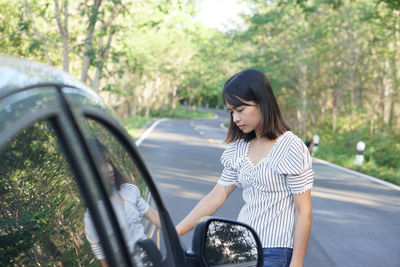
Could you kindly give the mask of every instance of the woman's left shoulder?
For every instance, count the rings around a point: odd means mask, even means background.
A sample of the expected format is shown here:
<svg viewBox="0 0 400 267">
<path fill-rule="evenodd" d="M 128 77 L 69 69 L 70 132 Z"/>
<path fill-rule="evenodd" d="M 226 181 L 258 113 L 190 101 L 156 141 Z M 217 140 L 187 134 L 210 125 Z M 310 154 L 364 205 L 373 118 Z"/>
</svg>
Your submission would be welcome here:
<svg viewBox="0 0 400 267">
<path fill-rule="evenodd" d="M 139 188 L 135 185 L 131 183 L 123 183 L 120 188 L 120 192 L 122 195 L 131 196 L 135 196 L 139 194 L 140 194 Z"/>
<path fill-rule="evenodd" d="M 304 160 L 304 159 L 309 157 L 309 152 L 307 148 L 301 139 L 295 134 L 290 131 L 286 131 L 283 135 L 279 137 L 277 147 L 274 152 L 274 156 L 271 161 L 272 167 L 279 169 L 279 165 L 286 164 L 287 161 L 294 162 L 299 162 Z"/>
<path fill-rule="evenodd" d="M 307 151 L 307 149 L 304 143 L 297 135 L 290 131 L 288 131 L 283 134 L 283 135 L 279 137 L 280 145 L 286 148 L 286 152 L 290 151 L 291 150 L 303 151 L 305 147 Z"/>
</svg>

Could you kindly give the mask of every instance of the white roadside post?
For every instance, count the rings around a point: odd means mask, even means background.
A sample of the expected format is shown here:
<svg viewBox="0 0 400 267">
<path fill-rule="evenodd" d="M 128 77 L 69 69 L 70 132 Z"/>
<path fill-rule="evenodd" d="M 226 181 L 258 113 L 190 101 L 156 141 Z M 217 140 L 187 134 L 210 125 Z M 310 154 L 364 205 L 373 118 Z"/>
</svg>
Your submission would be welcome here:
<svg viewBox="0 0 400 267">
<path fill-rule="evenodd" d="M 356 146 L 357 152 L 356 151 L 355 164 L 357 166 L 361 166 L 363 162 L 363 157 L 364 159 L 363 153 L 365 149 L 365 143 L 361 141 L 359 141 Z"/>
<path fill-rule="evenodd" d="M 320 142 L 320 137 L 318 135 L 314 135 L 313 137 L 313 141 L 312 154 L 314 155 L 318 150 L 319 140 Z"/>
</svg>

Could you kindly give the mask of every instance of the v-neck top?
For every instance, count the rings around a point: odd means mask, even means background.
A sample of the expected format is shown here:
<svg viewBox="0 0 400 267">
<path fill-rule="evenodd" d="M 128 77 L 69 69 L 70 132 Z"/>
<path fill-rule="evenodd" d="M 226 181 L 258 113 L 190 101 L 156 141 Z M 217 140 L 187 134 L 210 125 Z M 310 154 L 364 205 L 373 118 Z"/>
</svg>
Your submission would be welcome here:
<svg viewBox="0 0 400 267">
<path fill-rule="evenodd" d="M 145 237 L 144 227 L 141 221 L 144 214 L 149 210 L 149 204 L 141 197 L 139 189 L 135 184 L 125 183 L 120 186 L 120 190 L 111 196 L 110 195 L 111 202 L 121 227 L 121 230 L 127 239 L 128 246 L 131 252 L 132 251 L 137 240 Z M 99 237 L 94 226 L 90 212 L 86 210 L 84 219 L 86 236 L 91 246 L 93 252 L 97 259 L 104 259 L 105 257 L 100 241 Z M 103 201 L 99 203 L 101 211 L 105 209 Z M 107 229 L 110 236 L 112 229 Z"/>
<path fill-rule="evenodd" d="M 221 157 L 221 162 L 224 167 L 218 183 L 225 186 L 233 185 L 243 187 L 243 191 L 242 195 L 245 202 L 238 216 L 238 220 L 251 226 L 258 234 L 264 248 L 278 247 L 286 247 L 293 248 L 293 240 L 295 221 L 295 212 L 293 198 L 293 194 L 299 194 L 311 189 L 313 184 L 314 174 L 312 167 L 312 159 L 308 150 L 303 141 L 290 131 L 287 131 L 279 137 L 269 152 L 256 165 L 252 162 L 248 155 L 250 144 L 242 139 L 232 143 L 226 148 Z"/>
</svg>

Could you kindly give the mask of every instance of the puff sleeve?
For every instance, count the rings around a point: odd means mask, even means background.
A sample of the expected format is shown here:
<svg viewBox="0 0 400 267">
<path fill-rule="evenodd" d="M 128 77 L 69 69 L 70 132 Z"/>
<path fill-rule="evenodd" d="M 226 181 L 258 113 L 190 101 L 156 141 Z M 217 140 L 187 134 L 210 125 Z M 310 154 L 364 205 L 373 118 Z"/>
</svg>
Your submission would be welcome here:
<svg viewBox="0 0 400 267">
<path fill-rule="evenodd" d="M 237 167 L 234 166 L 234 160 L 236 156 L 236 152 L 237 142 L 233 143 L 225 149 L 221 156 L 220 160 L 224 168 L 220 177 L 218 181 L 218 184 L 225 186 L 229 186 L 233 185 L 237 186 L 239 185 Z"/>
<path fill-rule="evenodd" d="M 126 201 L 130 202 L 131 206 L 135 207 L 140 217 L 143 217 L 146 212 L 147 212 L 149 208 L 149 204 L 141 197 L 139 188 L 136 185 L 132 184 L 126 183 L 121 186 L 121 194 Z"/>
<path fill-rule="evenodd" d="M 85 231 L 86 237 L 90 244 L 92 249 L 92 251 L 96 258 L 100 260 L 101 259 L 105 259 L 105 257 L 100 241 L 93 223 L 92 218 L 88 210 L 86 210 L 84 217 Z"/>
<path fill-rule="evenodd" d="M 302 140 L 296 137 L 289 145 L 283 158 L 277 166 L 277 172 L 286 176 L 287 184 L 292 194 L 299 194 L 307 191 L 311 189 L 313 185 L 314 177 L 314 173 L 312 167 L 312 159 L 308 150 Z"/>
</svg>

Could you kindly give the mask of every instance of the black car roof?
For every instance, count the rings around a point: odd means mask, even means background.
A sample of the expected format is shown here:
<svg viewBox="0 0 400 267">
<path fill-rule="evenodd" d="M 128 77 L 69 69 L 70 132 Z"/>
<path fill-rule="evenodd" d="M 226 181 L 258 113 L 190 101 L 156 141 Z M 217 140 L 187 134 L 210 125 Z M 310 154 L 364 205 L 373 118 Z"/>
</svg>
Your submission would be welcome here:
<svg viewBox="0 0 400 267">
<path fill-rule="evenodd" d="M 56 85 L 74 87 L 86 92 L 90 95 L 97 95 L 93 90 L 67 73 L 54 67 L 33 61 L 10 56 L 0 56 L 0 99 L 3 97 L 21 89 L 29 87 L 34 87 L 44 85 Z"/>
</svg>

